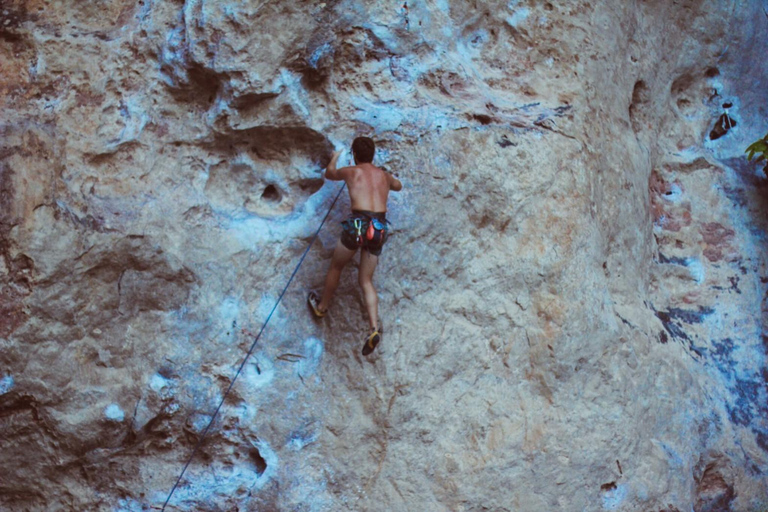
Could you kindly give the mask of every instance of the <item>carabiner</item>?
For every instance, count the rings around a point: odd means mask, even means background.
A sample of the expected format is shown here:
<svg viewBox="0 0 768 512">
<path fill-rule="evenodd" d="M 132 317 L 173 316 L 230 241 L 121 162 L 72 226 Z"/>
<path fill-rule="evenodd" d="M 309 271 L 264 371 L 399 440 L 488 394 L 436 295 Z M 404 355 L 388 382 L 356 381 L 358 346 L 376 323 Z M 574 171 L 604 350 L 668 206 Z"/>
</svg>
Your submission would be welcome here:
<svg viewBox="0 0 768 512">
<path fill-rule="evenodd" d="M 362 225 L 363 226 L 361 219 L 357 218 L 354 219 L 354 224 L 357 234 L 356 241 L 359 247 L 363 245 Z"/>
</svg>

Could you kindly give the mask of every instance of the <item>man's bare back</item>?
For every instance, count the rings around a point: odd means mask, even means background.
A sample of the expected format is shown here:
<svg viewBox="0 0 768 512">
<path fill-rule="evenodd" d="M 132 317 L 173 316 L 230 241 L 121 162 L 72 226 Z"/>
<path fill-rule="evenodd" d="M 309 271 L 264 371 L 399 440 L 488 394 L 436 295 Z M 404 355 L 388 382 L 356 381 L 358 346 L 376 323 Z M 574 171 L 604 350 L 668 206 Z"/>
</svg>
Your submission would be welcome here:
<svg viewBox="0 0 768 512">
<path fill-rule="evenodd" d="M 344 167 L 337 169 L 336 164 L 341 151 L 334 152 L 326 173 L 326 178 L 333 180 L 344 180 L 347 185 L 353 210 L 385 213 L 387 209 L 389 190 L 398 191 L 402 190 L 402 184 L 397 178 L 370 163 L 357 163 L 353 166 Z"/>
</svg>

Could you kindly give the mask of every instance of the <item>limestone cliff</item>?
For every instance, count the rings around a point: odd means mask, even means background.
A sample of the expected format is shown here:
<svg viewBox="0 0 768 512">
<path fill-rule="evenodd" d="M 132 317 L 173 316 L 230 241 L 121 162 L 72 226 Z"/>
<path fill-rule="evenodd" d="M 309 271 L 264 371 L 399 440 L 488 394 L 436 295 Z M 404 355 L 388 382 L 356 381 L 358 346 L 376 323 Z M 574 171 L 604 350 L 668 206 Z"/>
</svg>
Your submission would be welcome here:
<svg viewBox="0 0 768 512">
<path fill-rule="evenodd" d="M 766 176 L 743 157 L 744 147 L 768 131 L 768 5 L 764 0 L 476 1 L 421 0 L 406 2 L 223 0 L 3 0 L 0 11 L 0 454 L 5 465 L 0 482 L 0 509 L 13 511 L 104 510 L 130 512 L 160 508 L 339 188 L 320 175 L 333 149 L 347 147 L 355 135 L 370 135 L 379 144 L 375 162 L 399 174 L 406 188 L 392 199 L 389 216 L 395 227 L 376 271 L 385 339 L 370 359 L 359 354 L 365 321 L 354 268 L 347 268 L 335 304 L 324 322 L 313 323 L 303 301 L 309 289 L 319 289 L 349 201 L 339 200 L 165 510 L 240 511 L 758 511 L 768 506 L 768 428 Z"/>
</svg>

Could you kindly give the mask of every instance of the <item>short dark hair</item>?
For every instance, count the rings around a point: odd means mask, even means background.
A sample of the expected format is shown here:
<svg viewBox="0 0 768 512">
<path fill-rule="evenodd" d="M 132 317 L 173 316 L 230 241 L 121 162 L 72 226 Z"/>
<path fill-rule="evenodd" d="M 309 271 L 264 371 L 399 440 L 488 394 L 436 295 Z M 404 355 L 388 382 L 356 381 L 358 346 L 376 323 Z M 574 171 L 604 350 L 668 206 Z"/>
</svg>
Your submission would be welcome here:
<svg viewBox="0 0 768 512">
<path fill-rule="evenodd" d="M 372 163 L 375 151 L 375 145 L 373 139 L 366 137 L 358 137 L 354 139 L 352 146 L 352 151 L 355 158 L 359 163 Z"/>
</svg>

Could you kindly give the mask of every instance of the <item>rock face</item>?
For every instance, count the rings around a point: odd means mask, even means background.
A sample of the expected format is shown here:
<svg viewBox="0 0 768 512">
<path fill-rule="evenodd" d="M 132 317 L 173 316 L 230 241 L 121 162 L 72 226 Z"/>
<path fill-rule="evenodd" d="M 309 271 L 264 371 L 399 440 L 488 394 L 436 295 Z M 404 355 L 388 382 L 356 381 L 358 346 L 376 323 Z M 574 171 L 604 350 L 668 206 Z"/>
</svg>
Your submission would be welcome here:
<svg viewBox="0 0 768 512">
<path fill-rule="evenodd" d="M 717 1 L 409 2 L 178 0 L 107 1 L 5 0 L 0 8 L 0 426 L 5 469 L 0 480 L 0 509 L 18 511 L 94 510 L 135 511 L 160 509 L 340 186 L 321 178 L 331 152 L 363 133 L 378 142 L 376 163 L 398 173 L 406 188 L 392 197 L 389 216 L 395 227 L 376 272 L 385 340 L 370 359 L 359 354 L 366 319 L 353 268 L 347 269 L 329 317 L 315 324 L 303 304 L 307 290 L 320 288 L 349 200 L 339 201 L 187 469 L 166 510 L 445 511 L 755 511 L 768 507 L 768 427 L 766 177 L 743 157 L 744 147 L 767 131 L 768 17 L 764 1 Z"/>
</svg>

